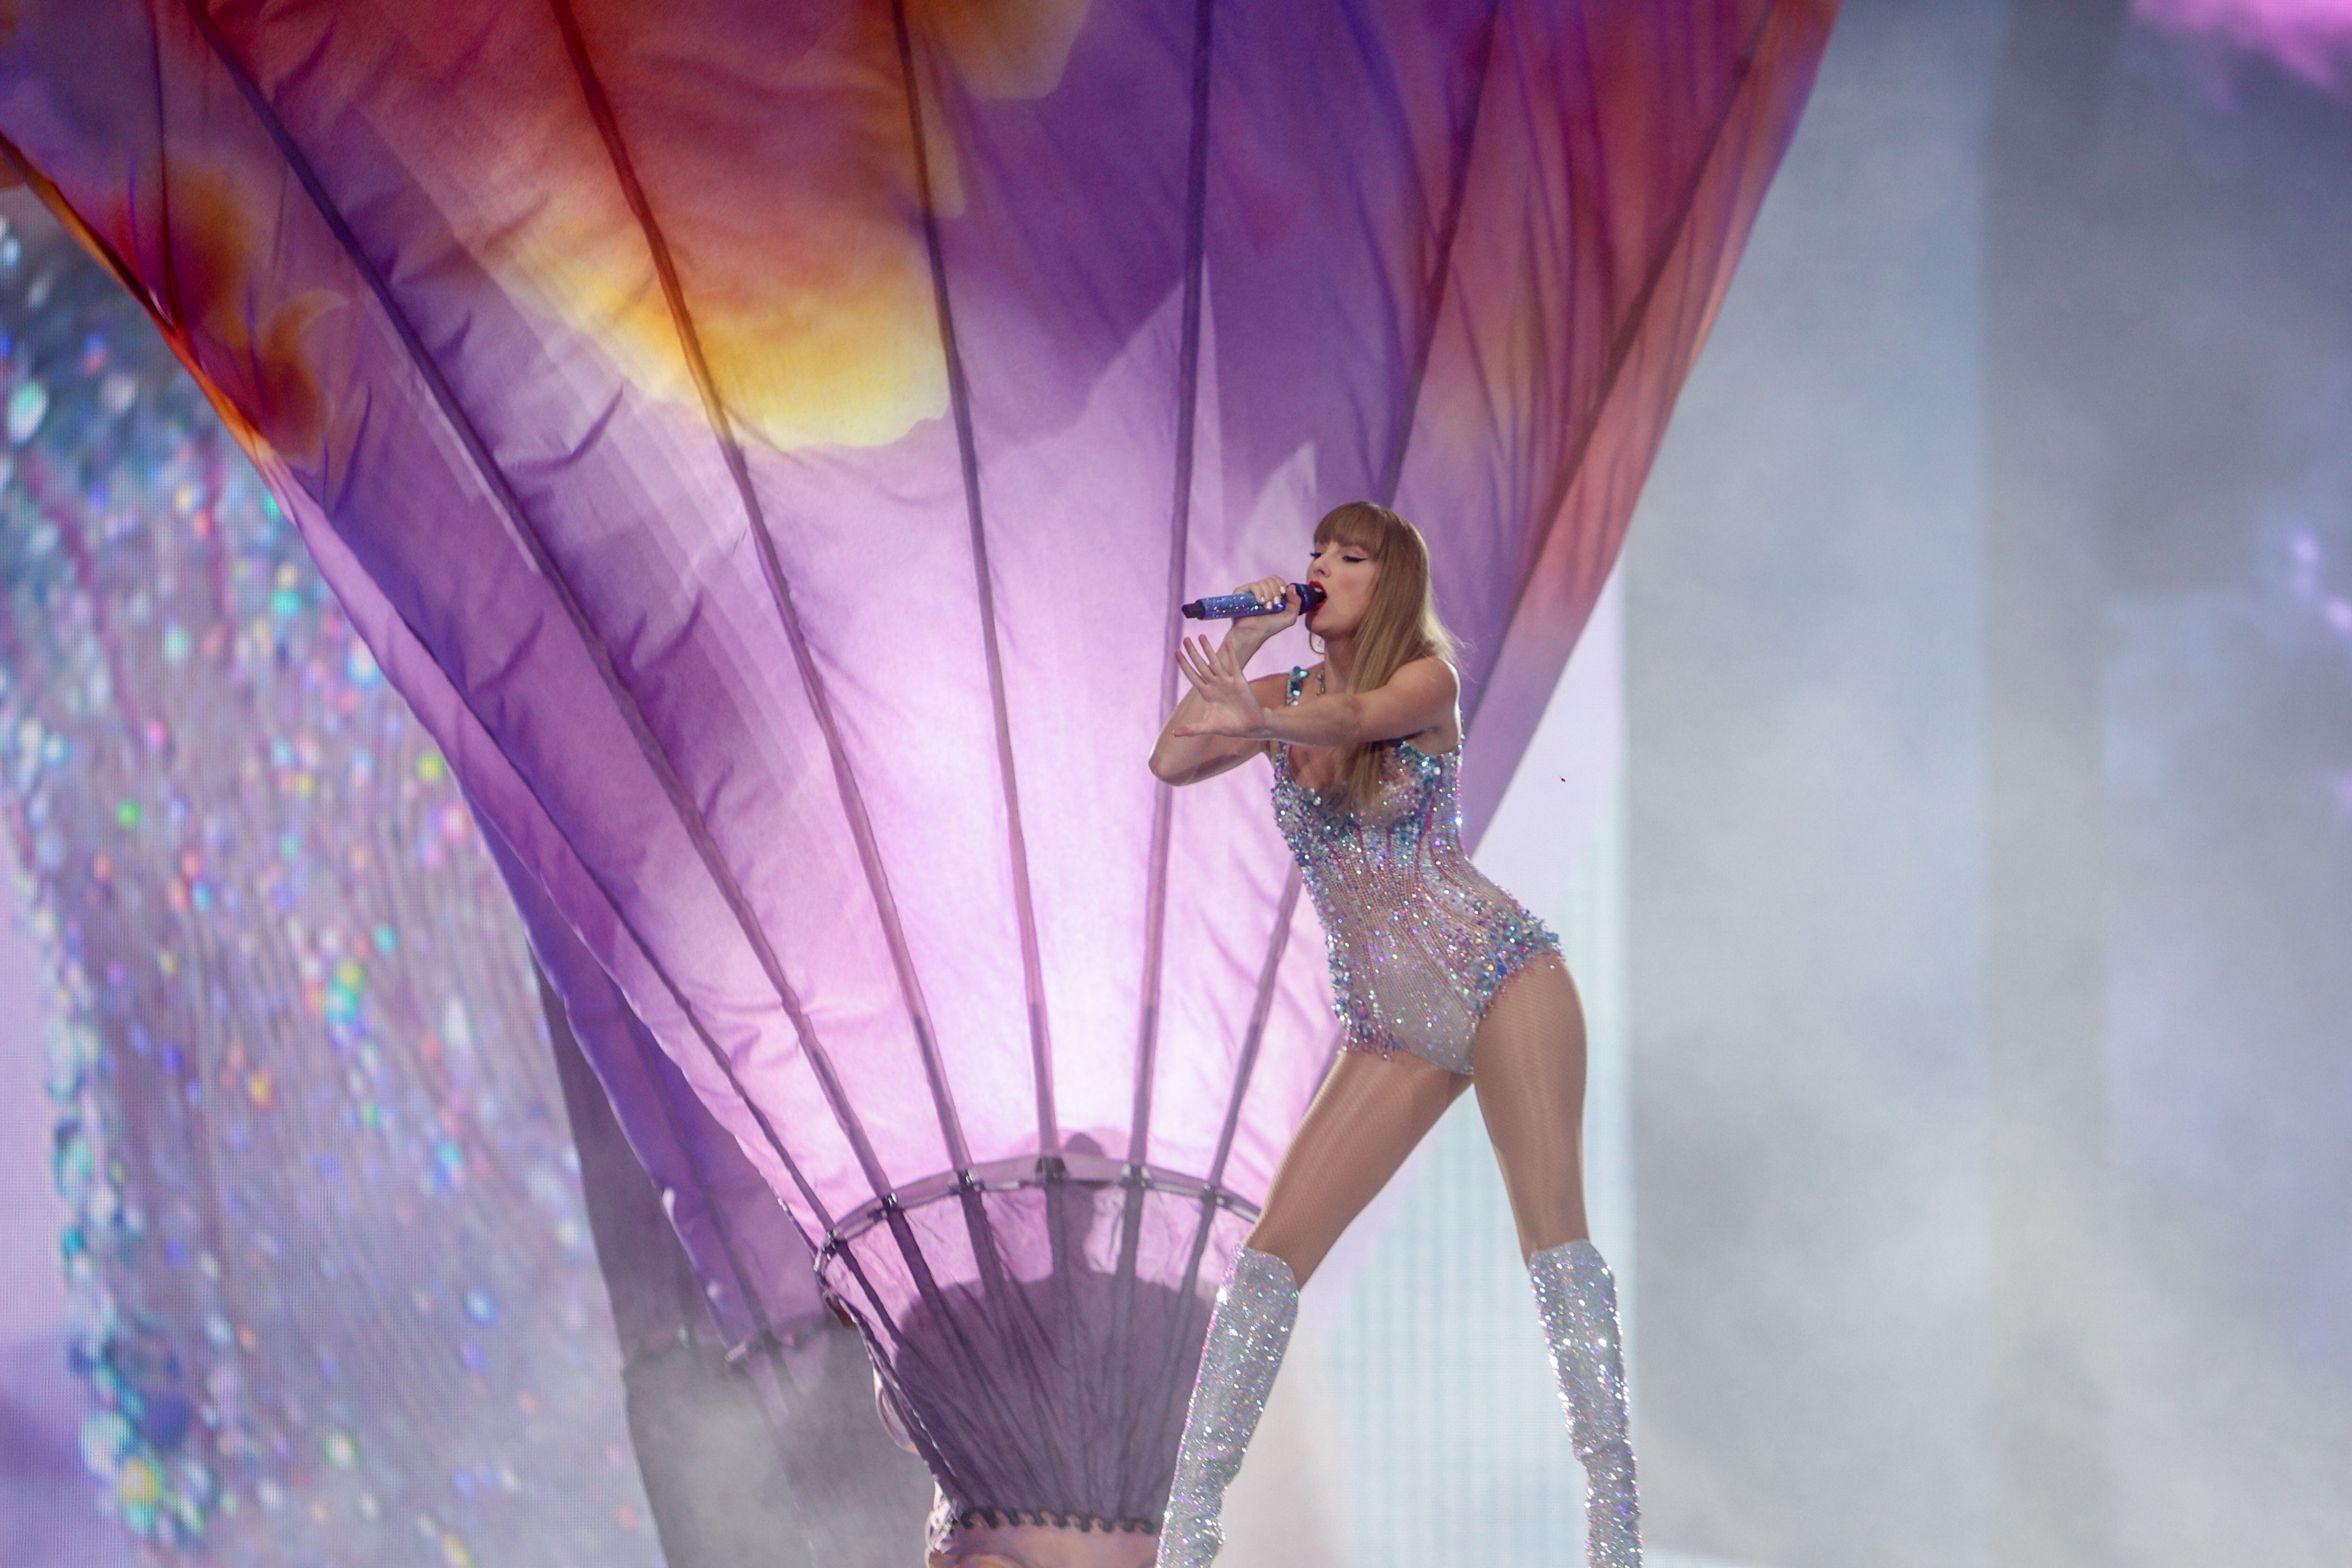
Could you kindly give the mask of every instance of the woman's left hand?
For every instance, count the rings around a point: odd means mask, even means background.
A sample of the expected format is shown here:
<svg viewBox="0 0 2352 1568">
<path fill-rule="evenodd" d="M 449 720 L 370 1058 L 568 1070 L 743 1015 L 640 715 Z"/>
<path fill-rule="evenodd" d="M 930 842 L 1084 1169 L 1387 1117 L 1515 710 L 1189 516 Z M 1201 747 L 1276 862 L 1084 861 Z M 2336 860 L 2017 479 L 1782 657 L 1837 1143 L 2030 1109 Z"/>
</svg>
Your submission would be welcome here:
<svg viewBox="0 0 2352 1568">
<path fill-rule="evenodd" d="M 1176 736 L 1221 736 L 1255 738 L 1265 735 L 1265 711 L 1244 672 L 1239 656 L 1229 644 L 1213 648 L 1206 637 L 1184 639 L 1178 651 L 1179 663 L 1204 706 L 1204 710 L 1190 722 L 1177 726 L 1170 732 Z"/>
</svg>

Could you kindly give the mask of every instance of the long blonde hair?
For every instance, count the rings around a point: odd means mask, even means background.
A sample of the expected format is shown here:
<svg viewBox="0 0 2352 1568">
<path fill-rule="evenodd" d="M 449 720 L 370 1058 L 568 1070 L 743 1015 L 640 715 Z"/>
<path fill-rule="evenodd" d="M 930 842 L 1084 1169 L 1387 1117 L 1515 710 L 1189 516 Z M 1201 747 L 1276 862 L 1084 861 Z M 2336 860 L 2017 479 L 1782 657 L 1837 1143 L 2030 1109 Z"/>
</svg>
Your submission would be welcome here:
<svg viewBox="0 0 2352 1568">
<path fill-rule="evenodd" d="M 1313 538 L 1318 548 L 1343 543 L 1361 549 L 1381 566 L 1368 607 L 1354 637 L 1354 658 L 1349 676 L 1351 690 L 1361 692 L 1379 688 L 1407 664 L 1423 657 L 1451 658 L 1457 644 L 1439 618 L 1434 606 L 1429 549 L 1417 528 L 1387 507 L 1358 500 L 1333 508 L 1318 523 Z M 1379 791 L 1384 751 L 1381 743 L 1358 743 L 1346 748 L 1339 761 L 1337 784 L 1344 799 L 1368 801 Z"/>
</svg>

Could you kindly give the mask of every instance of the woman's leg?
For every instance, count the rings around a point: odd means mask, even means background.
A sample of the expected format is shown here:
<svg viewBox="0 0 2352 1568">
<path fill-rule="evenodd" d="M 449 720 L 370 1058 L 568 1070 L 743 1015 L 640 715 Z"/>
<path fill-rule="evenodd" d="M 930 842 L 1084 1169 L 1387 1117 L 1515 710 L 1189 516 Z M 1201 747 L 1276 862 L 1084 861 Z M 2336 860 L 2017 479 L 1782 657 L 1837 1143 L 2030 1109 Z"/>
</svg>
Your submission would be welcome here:
<svg viewBox="0 0 2352 1568">
<path fill-rule="evenodd" d="M 1559 959 L 1547 957 L 1508 980 L 1490 1009 L 1473 1046 L 1480 1103 L 1504 1176 L 1570 1426 L 1572 1444 L 1588 1477 L 1587 1554 L 1589 1568 L 1639 1568 L 1642 1560 L 1635 1465 L 1629 1439 L 1613 1278 L 1589 1237 L 1583 1196 L 1580 1140 L 1587 1040 L 1573 983 Z"/>
<path fill-rule="evenodd" d="M 1581 1126 L 1586 1073 L 1586 1033 L 1577 990 L 1563 963 L 1546 955 L 1508 979 L 1491 1005 L 1474 1041 L 1473 1055 L 1479 1103 L 1509 1196 L 1523 1256 L 1589 1237 L 1581 1169 Z"/>
<path fill-rule="evenodd" d="M 1302 1287 L 1347 1228 L 1381 1190 L 1471 1081 L 1403 1052 L 1388 1059 L 1350 1051 L 1340 1053 L 1279 1166 L 1259 1219 L 1245 1245 L 1284 1260 Z"/>
<path fill-rule="evenodd" d="M 1346 1227 L 1380 1190 L 1467 1082 L 1412 1057 L 1389 1060 L 1344 1052 L 1320 1089 L 1278 1170 L 1261 1218 L 1228 1271 L 1209 1325 L 1160 1536 L 1158 1561 L 1162 1568 L 1204 1568 L 1221 1550 L 1223 1495 L 1236 1475 L 1287 1345 L 1301 1283 L 1313 1273 Z"/>
</svg>

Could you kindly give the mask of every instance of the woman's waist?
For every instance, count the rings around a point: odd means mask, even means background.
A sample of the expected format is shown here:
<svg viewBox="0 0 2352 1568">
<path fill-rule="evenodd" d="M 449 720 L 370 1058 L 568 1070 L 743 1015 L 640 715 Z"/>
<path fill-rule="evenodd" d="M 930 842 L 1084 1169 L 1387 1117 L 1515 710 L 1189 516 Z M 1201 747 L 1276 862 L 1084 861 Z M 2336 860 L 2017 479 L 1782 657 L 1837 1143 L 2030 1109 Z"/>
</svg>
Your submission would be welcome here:
<svg viewBox="0 0 2352 1568">
<path fill-rule="evenodd" d="M 1455 912 L 1465 918 L 1485 918 L 1501 911 L 1523 911 L 1517 901 L 1475 869 L 1465 855 L 1400 857 L 1381 861 L 1339 856 L 1314 859 L 1300 857 L 1311 898 L 1328 926 L 1336 920 L 1349 925 L 1381 921 L 1390 915 Z"/>
<path fill-rule="evenodd" d="M 1303 815 L 1278 821 L 1286 842 L 1301 863 L 1360 864 L 1387 868 L 1426 866 L 1444 872 L 1470 866 L 1455 824 L 1448 819 L 1409 818 L 1386 823 L 1353 819 L 1336 821 L 1327 818 Z"/>
</svg>

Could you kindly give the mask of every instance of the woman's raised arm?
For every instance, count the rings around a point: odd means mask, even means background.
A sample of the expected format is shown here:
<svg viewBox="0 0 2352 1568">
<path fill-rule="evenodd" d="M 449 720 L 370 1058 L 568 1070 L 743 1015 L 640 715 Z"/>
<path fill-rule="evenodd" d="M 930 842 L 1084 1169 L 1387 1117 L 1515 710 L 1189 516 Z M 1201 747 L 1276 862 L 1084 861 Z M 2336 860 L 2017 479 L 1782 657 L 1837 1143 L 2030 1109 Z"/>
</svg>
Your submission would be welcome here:
<svg viewBox="0 0 2352 1568">
<path fill-rule="evenodd" d="M 1458 695 L 1458 682 L 1453 668 L 1443 657 L 1428 656 L 1408 663 L 1379 687 L 1303 698 L 1297 706 L 1266 709 L 1257 731 L 1267 740 L 1316 747 L 1341 747 L 1404 738 L 1452 727 Z"/>
<path fill-rule="evenodd" d="M 1293 706 L 1279 704 L 1281 677 L 1263 677 L 1255 683 L 1245 682 L 1229 648 L 1209 650 L 1204 641 L 1186 645 L 1179 653 L 1194 688 L 1163 732 L 1163 746 L 1172 737 L 1214 736 L 1262 746 L 1272 741 L 1330 748 L 1400 738 L 1451 727 L 1459 692 L 1456 675 L 1448 662 L 1433 655 L 1411 662 L 1376 689 L 1306 697 Z"/>
<path fill-rule="evenodd" d="M 1211 705 L 1197 686 L 1188 691 L 1169 718 L 1150 755 L 1150 767 L 1155 777 L 1173 785 L 1188 785 L 1223 773 L 1249 758 L 1269 751 L 1266 740 L 1205 732 L 1198 727 L 1211 716 Z M 1260 708 L 1281 706 L 1286 675 L 1276 674 L 1246 684 Z"/>
</svg>

